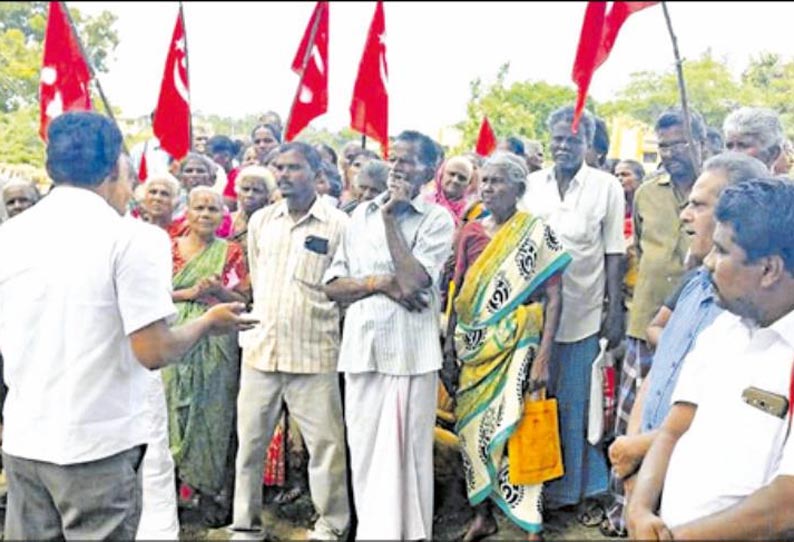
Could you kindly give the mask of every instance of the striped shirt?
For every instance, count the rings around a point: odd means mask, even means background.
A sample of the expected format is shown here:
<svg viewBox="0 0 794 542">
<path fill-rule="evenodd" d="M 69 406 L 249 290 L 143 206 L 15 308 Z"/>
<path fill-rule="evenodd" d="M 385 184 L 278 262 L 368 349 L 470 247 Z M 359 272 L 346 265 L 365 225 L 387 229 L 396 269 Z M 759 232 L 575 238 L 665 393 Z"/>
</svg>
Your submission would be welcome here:
<svg viewBox="0 0 794 542">
<path fill-rule="evenodd" d="M 290 216 L 285 200 L 259 210 L 252 215 L 248 227 L 248 254 L 253 292 L 253 308 L 251 313 L 262 322 L 252 330 L 241 333 L 240 344 L 243 350 L 243 363 L 258 370 L 308 374 L 335 372 L 340 347 L 340 309 L 319 289 L 324 272 L 329 266 L 349 220 L 346 214 L 327 205 L 321 198 L 317 198 L 307 214 L 297 221 Z M 311 246 L 327 243 L 325 254 L 310 250 L 306 245 L 310 236 L 320 240 Z"/>
<path fill-rule="evenodd" d="M 425 202 L 419 196 L 411 202 L 411 207 L 397 218 L 397 224 L 414 257 L 420 262 L 432 280 L 432 285 L 428 288 L 429 306 L 421 312 L 411 312 L 383 294 L 373 295 L 353 303 L 346 311 L 338 371 L 355 373 L 372 372 L 400 376 L 421 374 L 437 370 L 441 367 L 442 358 L 439 327 L 440 298 L 438 285 L 443 266 L 451 251 L 455 224 L 448 211 L 442 207 Z M 388 193 L 358 206 L 352 214 L 350 225 L 330 267 L 322 280 L 327 283 L 339 277 L 361 278 L 371 275 L 395 273 L 395 267 L 388 245 L 381 211 Z"/>
</svg>

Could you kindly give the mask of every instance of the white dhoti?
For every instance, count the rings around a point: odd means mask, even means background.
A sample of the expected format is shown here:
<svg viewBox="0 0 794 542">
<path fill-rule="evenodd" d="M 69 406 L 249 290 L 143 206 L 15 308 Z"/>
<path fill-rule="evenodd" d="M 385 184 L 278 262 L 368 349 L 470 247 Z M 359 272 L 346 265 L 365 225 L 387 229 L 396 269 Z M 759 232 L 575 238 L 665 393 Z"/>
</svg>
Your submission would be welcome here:
<svg viewBox="0 0 794 542">
<path fill-rule="evenodd" d="M 411 376 L 396 376 L 373 373 L 345 373 L 345 415 L 349 447 L 355 508 L 358 520 L 357 540 L 432 540 L 433 502 L 433 436 L 437 397 L 437 371 Z"/>
<path fill-rule="evenodd" d="M 147 448 L 142 464 L 142 510 L 136 540 L 179 540 L 179 533 L 174 464 L 169 448 L 169 442 L 166 400 L 160 370 L 150 372 L 150 377 L 146 393 L 146 413 L 149 423 L 149 438 L 147 442 Z"/>
</svg>

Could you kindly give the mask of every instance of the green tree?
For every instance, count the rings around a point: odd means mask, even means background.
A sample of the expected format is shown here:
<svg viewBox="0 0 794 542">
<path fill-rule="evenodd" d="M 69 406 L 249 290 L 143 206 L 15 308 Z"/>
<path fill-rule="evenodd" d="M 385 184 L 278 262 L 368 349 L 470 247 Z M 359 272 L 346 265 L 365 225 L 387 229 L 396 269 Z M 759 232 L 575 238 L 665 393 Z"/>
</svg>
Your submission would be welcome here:
<svg viewBox="0 0 794 542">
<path fill-rule="evenodd" d="M 576 91 L 572 88 L 539 81 L 530 81 L 516 82 L 508 87 L 504 84 L 509 70 L 509 63 L 505 63 L 499 68 L 495 82 L 484 89 L 480 77 L 470 83 L 471 97 L 467 105 L 467 118 L 455 126 L 462 131 L 462 141 L 458 148 L 452 149 L 453 154 L 474 149 L 483 117 L 487 116 L 494 131 L 499 138 L 516 135 L 545 142 L 548 138 L 547 117 L 554 109 L 567 104 L 572 104 L 576 98 Z M 591 111 L 595 103 L 588 98 L 587 106 Z"/>
<path fill-rule="evenodd" d="M 41 65 L 43 40 L 46 24 L 47 2 L 0 2 L 0 132 L 3 137 L 3 147 L 0 151 L 0 161 L 12 163 L 25 163 L 39 165 L 43 164 L 43 146 L 38 139 L 38 89 Z M 90 62 L 96 71 L 104 72 L 119 41 L 114 25 L 117 17 L 106 10 L 93 17 L 85 16 L 74 8 L 70 8 L 70 13 L 74 21 Z M 105 108 L 94 95 L 94 102 L 100 111 Z"/>
<path fill-rule="evenodd" d="M 751 59 L 741 78 L 741 82 L 748 100 L 744 105 L 749 105 L 767 107 L 781 114 L 781 120 L 789 138 L 794 138 L 794 106 L 790 98 L 794 93 L 794 60 L 785 60 L 778 54 L 764 52 Z"/>
<path fill-rule="evenodd" d="M 19 164 L 29 164 L 41 167 L 43 165 L 44 145 L 38 135 L 39 121 L 39 115 L 38 108 L 29 106 L 7 113 L 0 114 L 0 156 L 0 163 Z"/>
<path fill-rule="evenodd" d="M 682 64 L 689 106 L 701 114 L 709 126 L 720 127 L 726 115 L 741 104 L 748 104 L 752 94 L 747 87 L 736 80 L 730 72 L 725 62 L 715 59 L 710 51 L 706 51 L 701 58 Z M 602 106 L 602 112 L 607 118 L 620 112 L 652 125 L 661 112 L 669 107 L 680 105 L 679 87 L 675 67 L 662 72 L 643 71 L 631 74 L 629 82 L 626 87 L 617 93 L 617 99 Z"/>
</svg>

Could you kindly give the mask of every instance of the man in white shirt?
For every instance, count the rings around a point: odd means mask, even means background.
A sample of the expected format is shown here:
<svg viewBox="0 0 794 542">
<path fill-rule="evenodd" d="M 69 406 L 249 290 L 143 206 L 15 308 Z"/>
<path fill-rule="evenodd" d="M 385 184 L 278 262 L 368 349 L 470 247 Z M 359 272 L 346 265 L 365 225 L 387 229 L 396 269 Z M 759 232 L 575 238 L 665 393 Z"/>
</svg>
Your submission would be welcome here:
<svg viewBox="0 0 794 542">
<path fill-rule="evenodd" d="M 454 224 L 450 214 L 442 207 L 422 201 L 419 188 L 433 177 L 438 156 L 433 140 L 413 130 L 399 134 L 391 150 L 391 166 L 387 192 L 361 205 L 353 212 L 350 225 L 324 277 L 326 295 L 340 303 L 348 304 L 337 370 L 345 373 L 345 414 L 355 506 L 358 520 L 357 540 L 431 540 L 433 513 L 433 435 L 438 385 L 438 371 L 442 363 L 438 314 L 440 310 L 438 283 L 445 262 L 451 250 Z"/>
<path fill-rule="evenodd" d="M 46 167 L 56 187 L 38 205 L 0 227 L 0 253 L 13 256 L 0 259 L 0 348 L 5 360 L 5 380 L 10 390 L 5 405 L 3 461 L 8 481 L 8 501 L 4 534 L 7 539 L 133 539 L 141 513 L 140 466 L 148 437 L 148 419 L 144 414 L 147 369 L 159 368 L 184 353 L 203 334 L 247 327 L 253 321 L 239 317 L 243 304 L 219 304 L 200 318 L 171 331 L 166 322 L 176 313 L 171 300 L 171 260 L 169 240 L 162 231 L 123 218 L 134 182 L 128 157 L 120 156 L 122 137 L 119 129 L 106 118 L 93 112 L 62 114 L 49 125 Z"/>
<path fill-rule="evenodd" d="M 547 508 L 571 506 L 606 492 L 609 479 L 604 451 L 586 442 L 591 365 L 599 350 L 599 335 L 608 338 L 608 348 L 615 348 L 622 338 L 624 327 L 621 263 L 625 249 L 623 234 L 625 203 L 621 185 L 614 176 L 585 164 L 585 155 L 594 138 L 595 122 L 590 112 L 583 111 L 577 133 L 572 132 L 574 107 L 567 106 L 550 113 L 548 124 L 551 135 L 550 149 L 555 165 L 529 175 L 522 207 L 545 221 L 558 233 L 564 246 L 573 259 L 562 277 L 562 311 L 549 370 L 549 392 L 558 399 L 565 475 L 547 485 L 543 492 Z M 605 316 L 603 312 L 605 294 L 608 302 Z"/>
<path fill-rule="evenodd" d="M 638 540 L 737 540 L 790 538 L 794 528 L 794 517 L 789 508 L 794 499 L 794 442 L 790 437 L 794 376 L 794 262 L 794 186 L 788 181 L 765 179 L 741 182 L 724 190 L 715 210 L 717 225 L 713 236 L 714 246 L 705 261 L 715 288 L 718 305 L 726 309 L 698 338 L 685 363 L 672 397 L 672 407 L 643 462 L 628 510 L 629 536 Z"/>
</svg>

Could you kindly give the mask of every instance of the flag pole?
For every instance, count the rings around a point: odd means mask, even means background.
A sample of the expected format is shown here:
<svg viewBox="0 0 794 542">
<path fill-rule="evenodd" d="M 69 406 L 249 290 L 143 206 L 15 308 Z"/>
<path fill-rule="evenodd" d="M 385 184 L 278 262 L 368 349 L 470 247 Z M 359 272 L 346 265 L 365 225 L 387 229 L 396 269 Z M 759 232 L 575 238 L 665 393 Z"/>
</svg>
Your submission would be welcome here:
<svg viewBox="0 0 794 542">
<path fill-rule="evenodd" d="M 317 15 L 312 22 L 312 26 L 308 43 L 302 63 L 301 72 L 293 101 L 293 104 L 290 110 L 285 127 L 290 127 L 292 115 L 295 103 L 299 98 L 301 86 L 303 79 L 303 75 L 306 70 L 316 38 L 317 33 L 321 17 L 319 12 L 316 11 Z M 327 7 L 322 7 L 322 9 L 327 9 Z M 322 4 L 322 2 L 318 2 L 318 4 Z"/>
<path fill-rule="evenodd" d="M 183 29 L 183 36 L 185 47 L 185 64 L 187 89 L 190 89 L 189 64 L 189 60 L 187 40 L 187 34 L 183 10 L 183 4 L 181 0 L 178 1 L 179 8 L 179 17 L 181 21 Z M 192 151 L 193 145 L 193 133 L 192 112 L 192 108 L 188 102 L 189 118 L 189 128 L 190 148 Z"/>
<path fill-rule="evenodd" d="M 366 147 L 366 135 L 364 134 L 362 134 L 361 145 L 362 149 L 365 149 Z"/>
<path fill-rule="evenodd" d="M 120 128 L 102 88 L 101 84 L 87 54 L 73 19 L 64 1 L 58 1 L 67 17 L 68 21 L 87 66 L 88 66 L 92 80 L 95 82 L 98 92 L 108 115 L 115 125 Z M 126 144 L 122 139 L 122 144 L 125 154 L 129 154 Z"/>
<path fill-rule="evenodd" d="M 677 43 L 677 39 L 673 29 L 667 6 L 665 1 L 661 1 L 661 3 L 668 31 L 670 35 L 674 53 L 678 84 L 681 101 L 681 105 L 684 118 L 686 125 L 685 134 L 689 150 L 689 154 L 692 161 L 696 176 L 700 174 L 700 156 L 693 137 L 691 119 L 689 110 L 683 71 L 683 62 L 680 55 Z"/>
</svg>

